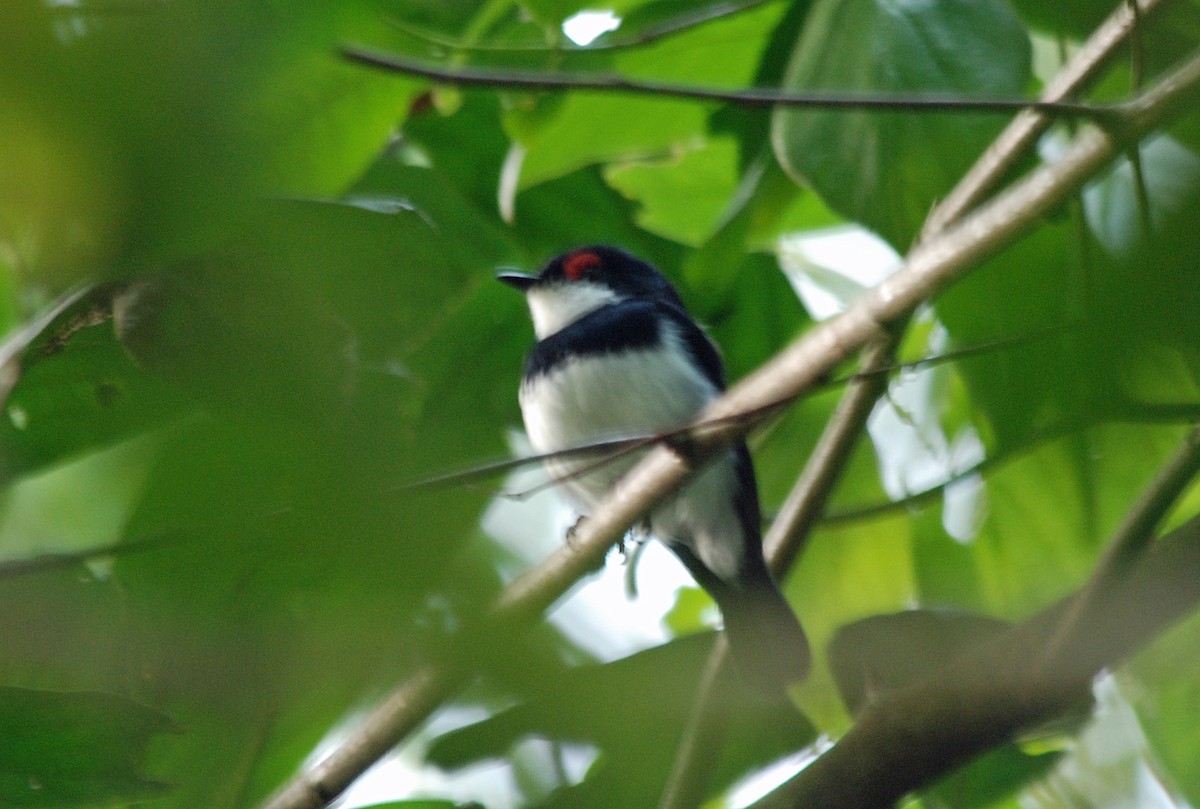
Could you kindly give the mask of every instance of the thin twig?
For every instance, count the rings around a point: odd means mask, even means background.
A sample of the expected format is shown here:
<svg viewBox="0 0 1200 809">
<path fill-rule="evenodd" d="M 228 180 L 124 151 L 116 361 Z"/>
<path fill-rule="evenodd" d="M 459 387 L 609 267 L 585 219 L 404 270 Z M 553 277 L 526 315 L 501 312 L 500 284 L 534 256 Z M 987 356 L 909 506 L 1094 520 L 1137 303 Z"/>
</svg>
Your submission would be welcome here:
<svg viewBox="0 0 1200 809">
<path fill-rule="evenodd" d="M 1143 239 L 1150 240 L 1153 228 L 1151 202 L 1147 185 L 1140 144 L 1136 143 L 1131 146 L 1128 154 L 1136 196 Z M 1145 60 L 1141 13 L 1136 0 L 1126 0 L 1131 12 L 1132 22 L 1130 37 L 1130 55 L 1131 91 L 1135 94 L 1141 92 L 1144 73 Z"/>
<path fill-rule="evenodd" d="M 793 107 L 832 109 L 869 109 L 882 111 L 1001 113 L 1032 109 L 1052 115 L 1082 117 L 1106 126 L 1115 115 L 1119 119 L 1119 108 L 1115 106 L 1062 101 L 1042 101 L 1030 99 L 977 99 L 937 96 L 849 96 L 830 93 L 799 93 L 773 88 L 728 89 L 637 80 L 611 74 L 568 74 L 485 67 L 449 67 L 403 56 L 380 53 L 357 46 L 343 46 L 338 53 L 347 60 L 394 73 L 420 77 L 451 85 L 548 92 L 577 91 L 614 92 L 702 101 L 714 101 L 754 108 Z"/>
<path fill-rule="evenodd" d="M 388 22 L 397 30 L 424 43 L 453 52 L 466 53 L 538 53 L 557 52 L 575 54 L 584 54 L 636 48 L 719 20 L 725 19 L 777 0 L 747 0 L 743 2 L 731 2 L 710 5 L 700 9 L 687 12 L 633 34 L 621 36 L 618 29 L 617 36 L 605 37 L 585 45 L 564 42 L 549 48 L 545 43 L 529 44 L 500 43 L 480 44 L 453 40 L 393 19 Z"/>
<path fill-rule="evenodd" d="M 923 230 L 922 239 L 928 239 L 978 205 L 1018 163 L 1053 122 L 1052 118 L 1035 109 L 1029 109 L 1018 114 L 929 217 Z M 1098 28 L 1045 88 L 1041 97 L 1045 102 L 1058 101 L 1075 96 L 1090 84 L 1119 52 L 1122 44 L 1136 27 L 1136 23 L 1158 9 L 1167 0 L 1131 0 L 1120 5 L 1108 19 Z"/>
<path fill-rule="evenodd" d="M 773 410 L 781 408 L 795 401 L 794 397 L 784 401 L 772 402 L 753 412 L 735 414 L 724 418 L 691 423 L 655 433 L 645 433 L 600 439 L 553 451 L 491 461 L 396 485 L 391 490 L 398 491 L 437 487 L 442 485 L 466 483 L 491 477 L 533 464 L 543 464 L 547 461 L 599 456 L 594 462 L 568 475 L 553 477 L 546 482 L 517 492 L 500 492 L 496 495 L 521 501 L 548 487 L 560 484 L 633 452 L 661 442 L 684 438 L 697 431 L 741 420 L 759 421 Z M 1056 324 L 1013 336 L 967 346 L 912 360 L 864 367 L 849 375 L 819 382 L 812 390 L 832 389 L 869 377 L 886 377 L 892 374 L 927 369 L 1008 348 L 1027 344 L 1061 334 L 1071 324 Z"/>
<path fill-rule="evenodd" d="M 1114 533 L 1089 580 L 1073 601 L 1047 646 L 1042 665 L 1073 653 L 1070 647 L 1077 641 L 1076 632 L 1082 619 L 1102 599 L 1109 595 L 1118 581 L 1128 574 L 1137 558 L 1147 549 L 1154 537 L 1157 527 L 1181 494 L 1200 471 L 1200 429 L 1192 429 L 1172 458 L 1165 464 Z"/>
<path fill-rule="evenodd" d="M 692 809 L 702 805 L 708 786 L 720 759 L 725 735 L 728 728 L 728 714 L 714 702 L 714 696 L 724 690 L 725 682 L 732 674 L 727 636 L 722 633 L 716 639 L 699 680 L 688 719 L 659 803 L 659 809 Z"/>
<path fill-rule="evenodd" d="M 76 551 L 40 554 L 26 559 L 13 559 L 0 561 L 0 580 L 60 569 L 73 568 L 85 563 L 102 559 L 119 557 L 161 548 L 176 544 L 182 541 L 179 537 L 158 536 L 139 540 L 125 540 Z"/>
<path fill-rule="evenodd" d="M 6 336 L 0 344 L 0 403 L 6 400 L 9 394 L 20 378 L 19 360 L 23 352 L 61 315 L 96 289 L 94 284 L 84 284 L 75 286 L 59 295 L 40 313 Z"/>
</svg>

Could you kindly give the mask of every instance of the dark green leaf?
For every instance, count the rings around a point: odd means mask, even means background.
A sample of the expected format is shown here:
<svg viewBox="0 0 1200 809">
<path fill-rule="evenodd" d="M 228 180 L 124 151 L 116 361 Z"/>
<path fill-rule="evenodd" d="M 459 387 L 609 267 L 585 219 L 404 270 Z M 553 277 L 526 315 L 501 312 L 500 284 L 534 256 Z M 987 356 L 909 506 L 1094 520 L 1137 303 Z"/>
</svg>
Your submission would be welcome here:
<svg viewBox="0 0 1200 809">
<path fill-rule="evenodd" d="M 0 686 L 0 802 L 6 806 L 53 807 L 108 805 L 149 798 L 162 794 L 168 786 L 145 777 L 140 770 L 148 743 L 156 736 L 174 728 L 172 722 L 162 714 L 117 695 L 94 692 L 52 692 Z"/>
<path fill-rule="evenodd" d="M 830 660 L 838 686 L 851 711 L 855 713 L 877 693 L 906 686 L 936 675 L 936 669 L 978 644 L 985 643 L 1009 628 L 1007 623 L 984 616 L 952 611 L 913 610 L 889 615 L 879 615 L 845 626 L 830 643 Z M 1062 755 L 1056 752 L 1033 755 L 1022 752 L 1014 745 L 1006 745 L 969 763 L 924 792 L 923 799 L 929 806 L 957 809 L 979 809 L 990 806 L 1039 776 L 1044 776 Z M 1084 694 L 1079 712 L 1084 715 L 1091 701 Z"/>
<path fill-rule="evenodd" d="M 798 92 L 820 91 L 840 97 L 859 95 L 921 97 L 1003 97 L 1023 95 L 1029 82 L 1030 48 L 1028 36 L 1002 0 L 938 0 L 934 2 L 866 0 L 826 0 L 814 7 L 795 45 L 784 86 Z M 840 214 L 869 226 L 902 251 L 907 248 L 934 202 L 944 195 L 1004 122 L 1001 117 L 971 113 L 947 114 L 781 108 L 774 113 L 773 140 L 779 160 L 798 182 L 811 186 Z"/>
<path fill-rule="evenodd" d="M 513 743 L 528 735 L 594 743 L 605 753 L 582 782 L 556 793 L 543 806 L 596 807 L 617 804 L 630 806 L 651 804 L 657 799 L 674 754 L 674 744 L 690 711 L 698 676 L 711 646 L 712 634 L 702 633 L 641 652 L 609 664 L 575 668 L 545 683 L 544 690 L 528 701 L 480 722 L 441 736 L 429 749 L 430 760 L 442 767 L 461 767 L 480 760 L 502 756 Z M 726 750 L 713 776 L 713 789 L 718 791 L 751 766 L 763 765 L 812 741 L 815 733 L 804 716 L 789 705 L 777 705 L 763 700 L 730 677 L 725 680 L 711 706 L 727 715 L 730 730 Z M 627 719 L 632 713 L 646 720 L 638 737 L 629 736 Z"/>
</svg>

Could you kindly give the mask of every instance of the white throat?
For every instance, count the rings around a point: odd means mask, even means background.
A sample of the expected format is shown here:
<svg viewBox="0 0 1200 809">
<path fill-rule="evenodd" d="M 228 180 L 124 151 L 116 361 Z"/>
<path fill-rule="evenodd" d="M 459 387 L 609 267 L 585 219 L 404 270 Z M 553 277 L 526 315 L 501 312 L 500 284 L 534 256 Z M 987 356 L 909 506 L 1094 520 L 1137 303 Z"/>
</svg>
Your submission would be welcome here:
<svg viewBox="0 0 1200 809">
<path fill-rule="evenodd" d="M 527 292 L 527 300 L 536 335 L 539 340 L 546 338 L 582 317 L 604 306 L 621 300 L 620 296 L 606 286 L 585 282 L 571 282 L 541 287 L 534 287 Z"/>
</svg>

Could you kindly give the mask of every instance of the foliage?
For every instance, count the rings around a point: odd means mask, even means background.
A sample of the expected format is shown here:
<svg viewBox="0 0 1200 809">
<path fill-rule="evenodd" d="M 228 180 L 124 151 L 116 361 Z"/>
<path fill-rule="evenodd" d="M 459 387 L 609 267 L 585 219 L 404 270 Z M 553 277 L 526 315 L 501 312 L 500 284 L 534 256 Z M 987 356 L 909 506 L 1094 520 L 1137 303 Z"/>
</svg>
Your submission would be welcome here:
<svg viewBox="0 0 1200 809">
<path fill-rule="evenodd" d="M 774 109 L 631 94 L 468 89 L 369 70 L 339 58 L 338 46 L 357 44 L 456 66 L 616 74 L 628 80 L 911 96 L 1028 97 L 1109 9 L 1092 1 L 1061 17 L 1035 3 L 886 0 L 730 3 L 629 0 L 609 4 L 624 22 L 587 49 L 566 42 L 561 27 L 584 3 L 386 0 L 208 3 L 8 0 L 0 19 L 0 329 L 10 335 L 0 355 L 0 561 L 0 804 L 18 806 L 254 807 L 296 771 L 329 733 L 418 666 L 463 643 L 480 676 L 451 705 L 488 719 L 434 743 L 417 771 L 502 759 L 514 772 L 512 795 L 479 796 L 485 806 L 653 805 L 669 769 L 709 645 L 694 635 L 619 661 L 598 660 L 548 623 L 515 637 L 454 636 L 499 593 L 518 561 L 479 526 L 489 492 L 476 486 L 410 487 L 404 484 L 505 455 L 519 420 L 514 389 L 531 333 L 520 300 L 490 279 L 498 265 L 532 266 L 572 245 L 609 241 L 648 257 L 669 274 L 723 348 L 733 378 L 743 376 L 812 324 L 795 291 L 807 281 L 780 268 L 781 241 L 859 224 L 905 253 L 928 213 L 1008 120 L 997 112 Z M 786 707 L 760 705 L 729 683 L 731 730 L 709 792 L 715 799 L 741 776 L 850 726 L 854 707 L 873 688 L 897 687 L 1003 621 L 1019 621 L 1083 584 L 1111 533 L 1197 416 L 1200 164 L 1194 112 L 1142 144 L 1140 181 L 1126 160 L 921 311 L 902 340 L 906 359 L 997 342 L 945 366 L 897 375 L 785 587 L 817 650 L 817 670 Z M 1081 715 L 1046 741 L 1014 740 L 913 799 L 931 807 L 1113 805 L 1200 802 L 1200 728 L 1187 718 L 1200 684 L 1195 620 L 1159 639 L 1117 672 L 1119 707 L 1135 719 L 1078 736 Z M 837 400 L 835 389 L 805 398 L 752 440 L 768 516 L 782 503 Z M 1141 29 L 1151 72 L 1196 45 L 1197 4 L 1179 3 Z M 535 736 L 595 757 L 580 773 L 544 765 L 522 740 Z M 1134 82 L 1128 62 L 1117 62 L 1094 91 L 1098 99 L 1125 96 Z M 1100 779 L 1093 748 L 1108 743 L 1124 751 L 1127 777 Z M 450 806 L 455 794 L 395 786 L 396 806 Z M 1066 119 L 1043 137 L 1039 153 L 1053 156 L 1081 122 Z M 695 592 L 683 592 L 674 627 L 700 621 Z M 962 476 L 943 496 L 906 497 Z M 38 328 L 21 330 L 58 301 L 65 303 Z M 883 617 L 918 606 L 933 618 Z M 1192 491 L 1171 520 L 1197 511 Z"/>
</svg>

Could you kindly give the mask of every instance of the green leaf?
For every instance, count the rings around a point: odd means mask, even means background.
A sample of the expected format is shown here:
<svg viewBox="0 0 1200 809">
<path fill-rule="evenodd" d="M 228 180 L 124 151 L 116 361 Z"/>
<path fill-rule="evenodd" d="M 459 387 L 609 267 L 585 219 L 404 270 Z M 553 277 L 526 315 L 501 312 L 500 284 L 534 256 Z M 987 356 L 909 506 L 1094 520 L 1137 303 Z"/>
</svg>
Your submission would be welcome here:
<svg viewBox="0 0 1200 809">
<path fill-rule="evenodd" d="M 0 686 L 0 801 L 6 806 L 36 807 L 108 805 L 159 796 L 168 786 L 142 776 L 140 768 L 148 743 L 174 726 L 165 715 L 117 695 L 94 692 L 53 692 Z"/>
<path fill-rule="evenodd" d="M 913 603 L 915 596 L 910 528 L 902 517 L 888 516 L 860 523 L 823 527 L 809 539 L 802 562 L 786 581 L 784 589 L 815 649 L 824 649 L 839 628 L 852 621 L 883 612 L 894 612 Z M 832 732 L 846 725 L 847 717 L 841 700 L 837 697 L 832 675 L 826 660 L 819 656 L 810 679 L 800 690 L 805 710 L 823 731 Z"/>
<path fill-rule="evenodd" d="M 1073 231 L 1068 222 L 1055 223 L 1036 230 L 988 261 L 960 283 L 939 296 L 935 304 L 938 317 L 957 347 L 985 346 L 993 342 L 1038 335 L 1037 339 L 1005 345 L 978 353 L 955 364 L 970 393 L 977 428 L 1003 446 L 1018 442 L 1039 428 L 1081 415 L 1105 402 L 1111 388 L 1104 378 L 1109 371 L 1070 324 L 1073 291 L 1078 276 L 1061 271 L 1078 260 L 1073 253 Z"/>
<path fill-rule="evenodd" d="M 104 307 L 103 298 L 87 301 L 69 311 L 25 352 L 21 376 L 5 402 L 4 417 L 0 422 L 0 456 L 4 457 L 3 477 L 9 480 L 67 458 L 157 428 L 189 411 L 190 399 L 137 365 L 116 339 L 111 322 L 92 325 L 91 306 Z"/>
<path fill-rule="evenodd" d="M 985 616 L 948 610 L 908 610 L 903 612 L 877 615 L 854 622 L 839 629 L 829 645 L 830 665 L 839 689 L 851 713 L 856 713 L 878 692 L 897 689 L 919 681 L 975 644 L 997 637 L 1009 627 L 1006 622 Z"/>
<path fill-rule="evenodd" d="M 1025 92 L 1030 76 L 1030 47 L 1027 34 L 1002 0 L 935 0 L 825 0 L 816 3 L 793 51 L 783 87 L 798 92 L 819 91 L 844 98 L 857 95 L 976 98 L 1018 96 Z M 779 108 L 773 115 L 772 137 L 778 159 L 796 180 L 813 188 L 838 212 L 875 230 L 901 252 L 908 247 L 933 203 L 945 194 L 1004 122 L 999 116 L 970 113 L 945 114 Z"/>
<path fill-rule="evenodd" d="M 673 606 L 664 617 L 664 623 L 675 636 L 685 636 L 707 628 L 710 624 L 705 619 L 705 614 L 711 614 L 715 609 L 715 605 L 711 597 L 703 590 L 697 587 L 684 587 L 679 590 Z"/>
<path fill-rule="evenodd" d="M 682 243 L 695 246 L 709 236 L 717 222 L 736 183 L 737 146 L 731 139 L 710 139 L 697 149 L 681 148 L 677 153 L 655 161 L 631 162 L 611 167 L 605 171 L 605 180 L 626 197 L 637 201 L 640 209 L 637 221 L 640 226 L 650 231 Z"/>
<path fill-rule="evenodd" d="M 707 115 L 703 106 L 681 100 L 582 92 L 577 92 L 560 99 L 526 98 L 506 115 L 505 128 L 525 152 L 521 165 L 520 188 L 527 188 L 595 163 L 659 157 L 704 141 Z M 611 57 L 613 70 L 626 78 L 659 81 L 683 81 L 691 84 L 716 83 L 730 87 L 749 80 L 764 44 L 762 36 L 777 20 L 781 9 L 773 3 L 753 11 L 737 15 Z"/>
<path fill-rule="evenodd" d="M 1190 719 L 1192 707 L 1200 697 L 1200 685 L 1195 677 L 1196 651 L 1200 637 L 1200 620 L 1192 617 L 1159 639 L 1131 663 L 1129 674 L 1133 681 L 1125 691 L 1131 701 L 1157 760 L 1164 765 L 1173 783 L 1191 803 L 1195 803 L 1200 797 L 1200 731 Z"/>
<path fill-rule="evenodd" d="M 923 801 L 931 809 L 997 809 L 997 805 L 1006 799 L 1015 799 L 1022 788 L 1050 774 L 1063 758 L 1061 750 L 1032 754 L 1023 752 L 1015 745 L 1005 745 L 982 755 L 963 766 L 922 792 Z"/>
</svg>

